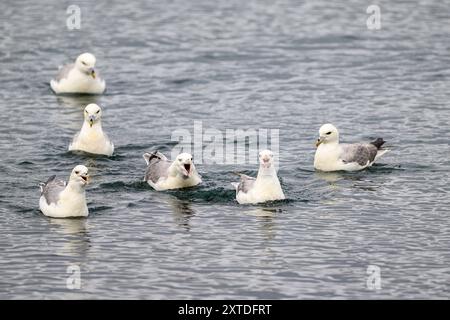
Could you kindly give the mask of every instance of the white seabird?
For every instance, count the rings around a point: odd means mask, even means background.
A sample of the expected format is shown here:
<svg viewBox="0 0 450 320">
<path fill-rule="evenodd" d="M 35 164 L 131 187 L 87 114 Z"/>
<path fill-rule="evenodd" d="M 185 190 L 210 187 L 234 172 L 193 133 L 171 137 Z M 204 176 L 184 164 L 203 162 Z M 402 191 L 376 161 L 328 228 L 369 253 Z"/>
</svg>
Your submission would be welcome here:
<svg viewBox="0 0 450 320">
<path fill-rule="evenodd" d="M 56 176 L 53 176 L 48 179 L 46 183 L 42 183 L 39 185 L 41 190 L 41 195 L 39 203 L 39 207 L 44 215 L 55 218 L 80 217 L 87 217 L 89 213 L 86 202 L 85 193 L 85 187 L 88 182 L 88 169 L 82 165 L 78 165 L 72 170 L 68 184 L 64 181 L 56 179 Z"/>
<path fill-rule="evenodd" d="M 102 109 L 96 104 L 88 104 L 84 110 L 84 121 L 81 129 L 74 137 L 72 142 L 69 146 L 69 151 L 76 150 L 82 151 L 94 154 L 101 154 L 111 156 L 114 151 L 114 144 L 110 140 L 107 135 L 103 132 L 101 123 Z"/>
<path fill-rule="evenodd" d="M 316 151 L 314 161 L 314 168 L 321 171 L 357 171 L 369 167 L 380 157 L 390 150 L 387 149 L 380 149 L 385 142 L 381 137 L 370 143 L 340 144 L 339 141 L 339 133 L 336 127 L 331 124 L 324 124 L 319 131 L 320 136 L 316 143 L 317 150 Z"/>
<path fill-rule="evenodd" d="M 94 94 L 102 94 L 105 90 L 106 85 L 104 80 L 100 78 L 99 74 L 94 70 L 96 59 L 94 55 L 89 53 L 84 53 L 79 55 L 75 62 L 64 66 L 60 68 L 56 78 L 50 81 L 50 85 L 53 91 L 57 94 L 71 93 Z"/>
<path fill-rule="evenodd" d="M 285 199 L 285 196 L 281 187 L 274 164 L 273 153 L 269 150 L 264 150 L 259 153 L 259 159 L 260 165 L 257 177 L 256 179 L 252 177 L 242 174 L 238 174 L 241 178 L 240 183 L 232 183 L 236 190 L 236 200 L 241 204 L 251 204 L 260 203 L 268 201 L 281 200 Z"/>
<path fill-rule="evenodd" d="M 198 185 L 202 182 L 201 178 L 196 169 L 193 162 L 192 155 L 188 153 L 180 153 L 172 163 L 160 152 L 157 151 L 152 153 L 145 153 L 143 156 L 147 164 L 147 168 L 145 173 L 144 180 L 157 191 L 190 187 Z"/>
</svg>

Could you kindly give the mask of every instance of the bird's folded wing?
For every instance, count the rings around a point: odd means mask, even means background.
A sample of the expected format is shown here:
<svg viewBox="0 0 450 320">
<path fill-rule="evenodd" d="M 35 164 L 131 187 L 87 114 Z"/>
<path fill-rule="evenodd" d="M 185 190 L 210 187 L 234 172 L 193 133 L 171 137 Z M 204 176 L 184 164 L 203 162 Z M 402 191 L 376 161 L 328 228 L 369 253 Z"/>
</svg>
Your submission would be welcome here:
<svg viewBox="0 0 450 320">
<path fill-rule="evenodd" d="M 341 144 L 342 150 L 342 154 L 341 152 L 340 159 L 345 163 L 357 163 L 362 166 L 364 166 L 374 161 L 377 153 L 377 149 L 374 145 L 370 144 L 356 143 L 358 144 Z"/>
<path fill-rule="evenodd" d="M 62 79 L 67 78 L 69 73 L 75 66 L 75 64 L 67 64 L 59 69 L 58 73 L 55 78 L 56 81 L 60 81 Z"/>
<path fill-rule="evenodd" d="M 151 180 L 154 184 L 155 183 L 161 178 L 167 178 L 168 174 L 168 168 L 170 167 L 171 163 L 164 157 L 166 159 L 162 159 L 158 157 L 151 157 L 148 162 L 148 166 L 145 173 L 145 180 L 147 181 Z"/>
<path fill-rule="evenodd" d="M 113 144 L 109 137 L 106 133 L 103 132 L 105 139 L 107 142 L 108 143 L 112 145 L 113 145 Z"/>
<path fill-rule="evenodd" d="M 64 190 L 66 186 L 66 182 L 56 179 L 56 176 L 53 176 L 48 179 L 46 183 L 41 185 L 41 193 L 44 197 L 48 205 L 49 204 L 54 203 L 56 204 L 58 202 L 60 193 Z"/>
<path fill-rule="evenodd" d="M 243 191 L 241 192 L 247 193 L 253 186 L 256 180 L 255 178 L 248 176 L 244 174 L 239 174 L 241 178 L 240 182 L 237 187 L 237 192 Z"/>
</svg>

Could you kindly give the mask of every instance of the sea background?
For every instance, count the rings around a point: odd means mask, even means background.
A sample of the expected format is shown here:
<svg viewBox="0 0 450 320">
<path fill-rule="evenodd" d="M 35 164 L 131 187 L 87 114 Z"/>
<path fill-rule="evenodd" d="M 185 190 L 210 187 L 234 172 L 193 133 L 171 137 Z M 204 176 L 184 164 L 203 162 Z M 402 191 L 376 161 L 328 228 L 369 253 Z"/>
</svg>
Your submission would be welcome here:
<svg viewBox="0 0 450 320">
<path fill-rule="evenodd" d="M 73 1 L 5 1 L 0 2 L 0 299 L 414 299 L 449 298 L 450 285 L 450 226 L 449 213 L 450 127 L 450 30 L 449 1 L 297 1 L 291 0 L 263 1 L 77 1 L 81 11 L 81 29 L 68 30 L 66 10 Z M 196 158 L 197 168 L 203 178 L 203 185 L 187 190 L 156 192 L 142 180 L 145 169 L 142 153 L 156 149 L 168 155 L 178 143 L 171 138 L 179 128 L 194 132 L 194 121 L 200 121 L 204 129 L 279 130 L 279 177 L 288 200 L 260 205 L 244 206 L 237 204 L 231 182 L 236 181 L 235 170 L 256 176 L 257 164 L 205 163 Z M 390 151 L 371 168 L 357 173 L 320 173 L 313 170 L 314 145 L 321 124 L 330 122 L 338 127 L 343 142 L 369 141 L 383 136 Z M 39 184 L 54 174 L 66 179 L 76 164 L 88 165 L 92 178 L 86 190 L 90 215 L 87 219 L 49 219 L 39 211 Z M 59 65 L 71 62 L 83 51 L 97 55 L 97 69 L 107 83 L 107 92 L 100 97 L 55 96 L 48 85 Z M 67 152 L 68 144 L 83 122 L 82 108 L 93 101 L 103 107 L 103 127 L 117 148 L 111 158 Z M 381 11 L 381 30 L 368 30 L 368 5 L 377 4 Z M 80 270 L 81 289 L 69 289 L 74 275 L 73 270 Z M 381 288 L 375 289 L 370 270 L 379 270 Z"/>
</svg>

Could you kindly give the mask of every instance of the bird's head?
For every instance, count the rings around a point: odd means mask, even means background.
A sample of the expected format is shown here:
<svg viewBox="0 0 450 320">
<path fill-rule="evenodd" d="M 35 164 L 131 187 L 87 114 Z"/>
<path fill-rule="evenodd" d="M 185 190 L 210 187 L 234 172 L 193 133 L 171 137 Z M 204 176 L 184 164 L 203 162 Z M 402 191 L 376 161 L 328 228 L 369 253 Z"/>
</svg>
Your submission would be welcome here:
<svg viewBox="0 0 450 320">
<path fill-rule="evenodd" d="M 88 172 L 88 168 L 83 165 L 77 165 L 72 171 L 70 177 L 70 183 L 73 183 L 82 187 L 86 186 L 88 183 L 89 177 Z"/>
<path fill-rule="evenodd" d="M 96 123 L 100 122 L 102 111 L 100 107 L 96 104 L 92 103 L 92 104 L 87 105 L 84 110 L 84 118 L 85 120 L 90 126 L 91 127 Z"/>
<path fill-rule="evenodd" d="M 339 133 L 337 129 L 334 125 L 330 124 L 324 124 L 319 130 L 319 137 L 316 142 L 316 147 L 319 147 L 319 145 L 328 143 L 339 142 Z"/>
<path fill-rule="evenodd" d="M 77 58 L 75 63 L 77 68 L 82 72 L 90 76 L 94 79 L 96 78 L 96 74 L 94 69 L 96 61 L 96 59 L 94 55 L 90 53 L 84 53 L 80 55 Z"/>
<path fill-rule="evenodd" d="M 259 152 L 259 160 L 260 166 L 267 169 L 272 167 L 274 164 L 274 155 L 272 151 L 268 150 L 264 150 Z"/>
<path fill-rule="evenodd" d="M 195 168 L 192 155 L 188 153 L 182 153 L 177 156 L 175 161 L 175 165 L 177 169 L 185 179 L 191 177 L 195 169 Z"/>
</svg>

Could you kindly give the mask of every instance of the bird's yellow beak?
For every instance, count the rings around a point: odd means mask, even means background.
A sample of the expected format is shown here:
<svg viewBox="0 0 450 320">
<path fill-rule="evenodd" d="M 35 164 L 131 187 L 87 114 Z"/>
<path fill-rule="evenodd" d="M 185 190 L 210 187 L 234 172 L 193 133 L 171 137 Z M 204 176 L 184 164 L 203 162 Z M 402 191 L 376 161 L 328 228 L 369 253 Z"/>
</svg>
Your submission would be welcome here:
<svg viewBox="0 0 450 320">
<path fill-rule="evenodd" d="M 318 146 L 323 143 L 325 139 L 324 137 L 319 137 L 316 142 L 315 145 L 316 147 L 320 147 Z"/>
<path fill-rule="evenodd" d="M 85 181 L 86 184 L 89 184 L 90 180 L 90 176 L 89 175 L 85 175 L 80 177 Z"/>
<path fill-rule="evenodd" d="M 91 128 L 95 120 L 95 116 L 91 115 L 91 117 L 90 115 L 88 121 L 90 125 Z"/>
<path fill-rule="evenodd" d="M 96 74 L 94 70 L 92 70 L 91 72 L 91 76 L 93 77 L 94 80 L 96 78 Z"/>
</svg>

